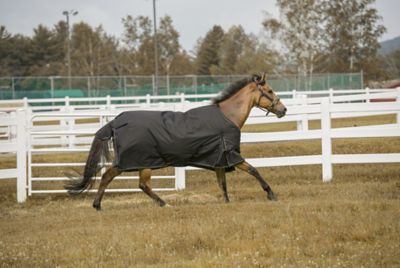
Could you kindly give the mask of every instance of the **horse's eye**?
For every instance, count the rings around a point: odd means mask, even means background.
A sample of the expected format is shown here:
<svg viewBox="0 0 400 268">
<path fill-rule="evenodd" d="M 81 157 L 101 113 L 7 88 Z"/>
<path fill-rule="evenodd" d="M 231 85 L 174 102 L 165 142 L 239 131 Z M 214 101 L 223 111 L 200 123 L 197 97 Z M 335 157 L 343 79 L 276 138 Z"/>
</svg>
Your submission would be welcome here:
<svg viewBox="0 0 400 268">
<path fill-rule="evenodd" d="M 272 94 L 274 92 L 272 90 L 268 90 L 268 93 Z"/>
</svg>

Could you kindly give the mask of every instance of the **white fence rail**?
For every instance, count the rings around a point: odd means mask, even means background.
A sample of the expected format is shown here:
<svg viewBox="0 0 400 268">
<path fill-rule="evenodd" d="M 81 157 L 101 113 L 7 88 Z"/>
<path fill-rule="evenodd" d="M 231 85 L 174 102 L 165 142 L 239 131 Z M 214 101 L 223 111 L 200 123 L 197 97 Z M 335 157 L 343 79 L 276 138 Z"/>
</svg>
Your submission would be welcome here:
<svg viewBox="0 0 400 268">
<path fill-rule="evenodd" d="M 17 125 L 17 120 L 16 113 L 14 112 L 9 115 L 4 114 L 0 115 L 0 129 L 3 129 L 0 133 L 0 154 L 9 153 L 16 153 L 17 151 L 16 129 Z M 6 169 L 0 169 L 0 179 L 4 179 L 17 177 L 17 168 L 8 168 Z"/>
<path fill-rule="evenodd" d="M 47 121 L 45 126 L 36 124 L 31 128 L 38 131 L 65 130 L 84 130 L 93 131 L 97 129 L 101 126 L 101 122 L 85 123 L 79 123 L 72 117 L 64 117 L 65 113 L 75 114 L 81 112 L 89 114 L 97 115 L 106 111 L 112 111 L 112 113 L 117 113 L 129 109 L 140 109 L 185 111 L 192 108 L 203 105 L 208 104 L 208 102 L 181 102 L 173 103 L 153 104 L 149 106 L 144 105 L 135 107 L 130 107 L 110 105 L 111 106 L 93 105 L 97 109 L 84 109 L 79 106 L 68 106 L 56 108 L 60 111 L 32 111 L 32 114 L 41 114 L 58 113 L 64 120 L 58 120 L 50 125 Z M 265 114 L 257 109 L 253 110 L 246 124 L 260 124 L 280 122 L 289 122 L 296 121 L 298 130 L 307 130 L 309 120 L 321 120 L 320 112 L 312 113 L 302 113 L 303 107 L 313 104 L 319 104 L 323 98 L 315 96 L 314 91 L 308 92 L 312 97 L 308 97 L 305 94 L 295 93 L 296 98 L 283 100 L 290 110 L 286 117 L 279 119 L 273 116 L 265 117 Z M 361 102 L 367 102 L 372 99 L 392 99 L 396 97 L 395 91 L 380 93 L 368 94 L 364 92 L 362 95 L 359 90 L 357 95 L 340 95 L 334 90 L 335 94 L 325 91 L 324 94 L 335 96 L 330 98 L 331 102 L 336 103 Z M 32 138 L 32 145 L 56 145 L 61 144 L 73 147 L 75 143 L 89 143 L 91 138 L 85 137 L 76 137 L 72 136 L 66 137 L 51 135 Z M 341 118 L 359 116 L 369 116 L 370 112 L 361 112 L 345 113 L 334 113 L 331 118 Z M 46 121 L 55 117 L 47 118 L 43 116 L 37 119 L 35 123 Z M 376 114 L 387 114 L 387 111 L 376 111 Z M 319 105 L 314 105 L 314 109 L 318 111 Z M 324 92 L 319 92 L 320 95 Z M 28 113 L 31 110 L 27 109 Z"/>
<path fill-rule="evenodd" d="M 0 145 L 0 154 L 8 153 L 16 154 L 16 168 L 4 169 L 0 169 L 0 179 L 17 178 L 17 202 L 24 202 L 26 199 L 26 181 L 27 183 L 26 162 L 27 139 L 26 134 L 26 114 L 24 110 L 17 110 L 17 112 L 12 114 L 7 117 L 1 117 L 0 126 L 6 127 L 8 133 L 7 140 L 1 140 Z"/>
<path fill-rule="evenodd" d="M 76 146 L 75 145 L 68 148 L 35 148 L 32 145 L 28 146 L 28 170 L 27 185 L 28 195 L 40 193 L 66 193 L 67 191 L 63 189 L 54 189 L 50 190 L 38 189 L 33 189 L 33 183 L 43 181 L 63 181 L 68 180 L 68 177 L 37 177 L 33 176 L 33 168 L 58 167 L 75 167 L 84 166 L 86 163 L 70 163 L 60 162 L 56 163 L 40 162 L 33 162 L 32 159 L 34 154 L 68 153 L 77 153 L 82 152 L 87 153 L 90 149 L 86 146 Z M 34 114 L 29 117 L 28 126 L 32 126 L 35 119 L 45 118 L 48 120 L 64 118 L 74 120 L 78 118 L 98 118 L 100 122 L 100 125 L 104 125 L 111 118 L 115 117 L 118 113 L 104 111 L 95 115 L 92 113 L 73 113 L 61 114 L 55 113 L 43 114 Z M 39 131 L 28 128 L 27 132 L 29 137 L 38 137 L 58 136 L 63 137 L 65 136 L 74 137 L 78 135 L 90 135 L 90 137 L 85 138 L 86 143 L 91 143 L 94 134 L 97 129 L 85 130 L 75 130 Z M 154 191 L 167 191 L 180 190 L 185 188 L 185 182 L 184 173 L 180 170 L 184 168 L 175 168 L 174 175 L 152 176 L 153 179 L 165 180 L 167 179 L 174 180 L 174 187 L 155 188 Z M 141 191 L 139 188 L 125 188 L 123 189 L 107 189 L 106 192 L 132 192 Z M 137 180 L 138 176 L 118 176 L 116 179 L 124 180 L 131 179 Z M 104 169 L 101 172 L 103 175 Z"/>
<path fill-rule="evenodd" d="M 188 103 L 199 102 L 199 100 L 206 100 L 216 96 L 218 94 L 186 94 L 182 93 L 178 95 L 169 95 L 153 96 L 148 94 L 144 96 L 116 97 L 108 96 L 104 97 L 64 98 L 32 99 L 25 98 L 20 100 L 0 100 L 0 111 L 6 111 L 4 112 L 15 111 L 18 107 L 26 109 L 29 108 L 34 112 L 47 111 L 63 111 L 67 107 L 72 107 L 76 110 L 89 109 L 108 109 L 106 110 L 115 109 L 160 108 L 164 105 L 168 107 L 172 105 L 184 106 Z M 357 100 L 362 99 L 367 102 L 374 98 L 373 94 L 387 92 L 393 92 L 393 89 L 359 89 L 337 90 L 332 89 L 321 91 L 298 91 L 294 90 L 290 91 L 278 92 L 281 98 L 285 99 L 285 103 L 289 105 L 296 104 L 304 104 L 320 103 L 322 97 L 330 97 L 330 98 L 342 96 L 345 101 L 347 96 L 351 95 Z M 6 106 L 10 104 L 8 108 L 2 106 Z"/>
<path fill-rule="evenodd" d="M 247 159 L 250 163 L 257 167 L 318 164 L 322 165 L 323 181 L 329 181 L 333 178 L 332 165 L 340 163 L 400 163 L 400 153 L 384 154 L 362 154 L 350 155 L 332 154 L 332 139 L 341 138 L 390 137 L 400 137 L 400 91 L 393 90 L 383 93 L 362 93 L 356 95 L 308 98 L 296 93 L 297 99 L 288 99 L 284 101 L 288 108 L 288 116 L 278 120 L 273 117 L 265 117 L 264 113 L 254 110 L 246 123 L 253 124 L 283 122 L 297 122 L 298 127 L 297 131 L 291 131 L 268 133 L 242 133 L 242 143 L 281 141 L 320 139 L 322 146 L 322 155 L 273 157 Z M 17 127 L 16 138 L 10 133 L 8 148 L 1 146 L 0 152 L 17 152 L 17 169 L 10 171 L 3 171 L 0 176 L 17 176 L 17 198 L 19 203 L 25 201 L 27 194 L 63 192 L 65 190 L 38 190 L 32 188 L 32 183 L 39 181 L 57 181 L 67 179 L 62 177 L 50 177 L 42 178 L 32 176 L 32 168 L 36 168 L 48 166 L 81 166 L 85 163 L 32 163 L 32 155 L 41 153 L 80 152 L 87 152 L 88 148 L 79 145 L 91 143 L 93 133 L 103 124 L 125 108 L 111 106 L 109 110 L 80 110 L 70 109 L 63 113 L 59 112 L 36 112 L 32 114 L 29 110 L 18 110 L 16 114 L 17 125 L 13 119 L 0 117 L 0 127 Z M 331 119 L 338 118 L 366 116 L 380 114 L 397 114 L 397 124 L 344 128 L 331 128 Z M 160 176 L 159 179 L 175 179 L 175 188 L 165 188 L 165 190 L 185 189 L 185 170 L 192 170 L 197 169 L 192 167 L 174 169 L 176 174 L 169 176 Z M 185 110 L 205 103 L 198 103 L 190 104 L 185 102 L 178 104 L 174 103 L 169 105 L 165 104 L 160 109 Z M 321 120 L 321 129 L 315 130 L 308 130 L 308 120 Z M 97 122 L 80 124 L 76 122 L 80 118 L 98 118 Z M 50 121 L 55 119 L 59 122 L 54 125 L 37 125 L 32 122 Z M 397 99 L 397 102 L 370 102 L 370 100 L 381 99 Z M 37 148 L 37 146 L 47 146 L 49 145 L 68 146 L 68 148 Z M 137 191 L 137 189 L 112 189 L 112 191 Z M 155 107 L 146 107 L 150 109 Z"/>
</svg>

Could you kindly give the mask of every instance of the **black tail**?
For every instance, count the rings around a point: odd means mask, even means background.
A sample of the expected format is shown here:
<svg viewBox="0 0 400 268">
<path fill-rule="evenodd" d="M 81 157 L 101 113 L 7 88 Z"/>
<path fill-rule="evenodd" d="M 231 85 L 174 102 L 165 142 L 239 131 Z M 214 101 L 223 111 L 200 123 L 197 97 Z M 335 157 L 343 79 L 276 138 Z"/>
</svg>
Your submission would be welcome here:
<svg viewBox="0 0 400 268">
<path fill-rule="evenodd" d="M 97 173 L 101 168 L 97 165 L 100 163 L 102 156 L 109 160 L 110 158 L 110 154 L 108 146 L 108 141 L 111 137 L 112 130 L 109 123 L 99 130 L 96 134 L 91 146 L 84 170 L 83 175 L 77 178 L 71 178 L 63 187 L 71 194 L 79 194 L 86 190 L 88 190 L 92 187 L 94 182 L 93 179 Z"/>
</svg>

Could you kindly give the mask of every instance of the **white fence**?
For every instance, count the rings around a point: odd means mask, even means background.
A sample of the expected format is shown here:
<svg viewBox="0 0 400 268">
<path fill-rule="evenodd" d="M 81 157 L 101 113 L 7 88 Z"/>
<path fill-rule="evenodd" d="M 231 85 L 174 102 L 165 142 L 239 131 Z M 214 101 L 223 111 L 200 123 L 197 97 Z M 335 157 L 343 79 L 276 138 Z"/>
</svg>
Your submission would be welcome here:
<svg viewBox="0 0 400 268">
<path fill-rule="evenodd" d="M 0 104 L 6 105 L 10 103 L 10 107 L 5 108 L 0 106 L 0 112 L 6 112 L 15 111 L 19 107 L 32 110 L 32 112 L 51 111 L 64 111 L 69 109 L 76 110 L 82 110 L 89 109 L 91 110 L 104 109 L 108 110 L 115 109 L 158 108 L 176 106 L 179 108 L 189 103 L 198 102 L 202 100 L 208 100 L 218 94 L 206 94 L 198 95 L 182 93 L 178 95 L 173 95 L 153 96 L 148 94 L 144 96 L 124 97 L 114 97 L 110 96 L 102 97 L 78 98 L 69 98 L 31 99 L 25 98 L 21 100 L 0 100 Z M 321 103 L 321 98 L 326 97 L 335 98 L 340 96 L 345 97 L 351 95 L 360 100 L 367 102 L 375 98 L 373 94 L 393 91 L 393 89 L 367 89 L 338 90 L 312 91 L 297 91 L 295 90 L 282 92 L 278 92 L 280 97 L 285 100 L 285 104 L 290 105 L 308 103 L 306 104 Z"/>
<path fill-rule="evenodd" d="M 32 183 L 43 181 L 64 181 L 69 178 L 63 177 L 37 177 L 33 176 L 33 168 L 42 167 L 77 167 L 86 165 L 78 162 L 73 163 L 57 162 L 58 163 L 38 162 L 33 163 L 32 159 L 34 154 L 54 154 L 88 152 L 89 150 L 87 145 L 91 143 L 94 134 L 97 129 L 84 130 L 71 128 L 67 130 L 58 130 L 36 131 L 32 126 L 36 119 L 43 121 L 65 118 L 70 122 L 80 118 L 98 118 L 101 126 L 119 114 L 115 112 L 102 111 L 95 114 L 91 113 L 48 113 L 36 114 L 29 116 L 29 120 L 28 125 L 32 127 L 27 132 L 29 137 L 33 138 L 38 137 L 46 137 L 37 144 L 50 144 L 45 140 L 55 136 L 58 141 L 62 144 L 67 144 L 69 148 L 35 148 L 32 145 L 28 146 L 27 155 L 28 153 L 28 171 L 27 184 L 28 195 L 39 193 L 64 193 L 68 191 L 61 189 L 46 190 L 40 189 L 33 189 Z M 175 183 L 174 187 L 155 188 L 154 191 L 167 191 L 180 190 L 185 188 L 184 168 L 175 168 L 174 175 L 152 176 L 153 179 L 173 179 Z M 107 189 L 106 192 L 134 192 L 142 190 L 135 188 L 126 188 L 122 189 Z M 118 176 L 116 179 L 124 180 L 131 179 L 137 180 L 138 176 Z M 63 138 L 66 136 L 74 138 L 72 143 L 70 139 L 68 143 L 63 142 Z M 78 139 L 74 136 L 81 136 L 83 135 L 89 135 L 91 136 Z M 85 146 L 80 146 L 76 144 L 85 144 Z M 70 127 L 75 125 L 70 124 Z M 101 172 L 103 175 L 104 169 Z M 53 142 L 51 144 L 57 144 Z"/>
<path fill-rule="evenodd" d="M 26 159 L 27 142 L 26 133 L 26 114 L 24 110 L 19 110 L 15 113 L 13 113 L 6 117 L 3 114 L 0 118 L 0 126 L 6 127 L 7 130 L 8 140 L 0 140 L 0 153 L 16 153 L 16 164 L 17 168 L 8 169 L 4 169 L 0 170 L 0 179 L 13 178 L 17 178 L 17 202 L 24 202 L 26 199 L 26 184 L 27 186 Z"/>
<path fill-rule="evenodd" d="M 331 91 L 312 97 L 296 92 L 296 99 L 288 99 L 284 101 L 288 108 L 288 113 L 286 117 L 280 119 L 270 116 L 265 118 L 265 114 L 256 109 L 252 111 L 246 124 L 261 124 L 279 122 L 297 122 L 298 130 L 272 133 L 242 133 L 242 143 L 320 139 L 322 144 L 322 155 L 273 157 L 247 159 L 250 163 L 257 167 L 318 164 L 322 165 L 323 181 L 329 181 L 333 178 L 332 165 L 342 163 L 385 163 L 400 162 L 400 154 L 368 154 L 344 155 L 332 154 L 331 139 L 340 138 L 386 137 L 400 137 L 400 91 L 388 91 L 383 93 L 373 93 L 365 91 L 352 95 L 338 95 Z M 17 177 L 17 197 L 19 203 L 25 201 L 27 194 L 63 192 L 65 190 L 39 190 L 31 188 L 34 181 L 57 181 L 67 179 L 63 177 L 51 177 L 41 178 L 32 176 L 32 168 L 51 166 L 83 166 L 85 163 L 32 163 L 32 155 L 43 153 L 78 152 L 88 152 L 87 144 L 91 142 L 93 133 L 101 126 L 127 107 L 113 105 L 96 110 L 87 110 L 88 107 L 67 107 L 66 112 L 37 112 L 31 113 L 27 110 L 18 110 L 16 115 L 2 116 L 0 122 L 0 127 L 7 126 L 11 138 L 16 131 L 17 139 L 10 138 L 9 144 L 5 147 L 1 146 L 0 152 L 17 152 L 17 169 L 0 171 L 0 177 Z M 342 128 L 331 128 L 331 119 L 375 115 L 379 114 L 397 114 L 397 123 L 388 125 Z M 206 102 L 196 103 L 188 103 L 180 99 L 180 103 L 167 103 L 154 107 L 148 106 L 139 106 L 143 109 L 186 110 L 196 106 L 204 105 Z M 174 169 L 176 174 L 169 176 L 159 176 L 158 179 L 175 179 L 175 187 L 156 190 L 172 190 L 185 188 L 185 170 L 192 170 L 197 169 L 192 167 Z M 321 120 L 321 129 L 315 130 L 308 130 L 308 120 Z M 78 124 L 76 120 L 80 118 L 99 118 L 98 122 Z M 54 125 L 37 125 L 32 122 L 55 120 L 59 121 Z M 369 102 L 376 99 L 397 99 L 397 102 Z M 68 146 L 61 148 L 38 148 L 36 147 L 49 145 Z M 112 191 L 137 191 L 137 189 L 112 189 Z M 134 177 L 122 177 L 122 179 L 131 179 Z M 206 97 L 202 95 L 196 98 Z M 332 97 L 320 97 L 328 95 Z"/>
</svg>

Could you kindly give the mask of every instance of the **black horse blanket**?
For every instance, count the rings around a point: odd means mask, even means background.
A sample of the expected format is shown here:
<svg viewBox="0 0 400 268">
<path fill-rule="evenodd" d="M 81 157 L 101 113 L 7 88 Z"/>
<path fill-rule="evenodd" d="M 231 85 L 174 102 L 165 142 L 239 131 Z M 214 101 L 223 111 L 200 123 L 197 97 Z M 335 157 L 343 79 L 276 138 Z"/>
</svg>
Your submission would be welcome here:
<svg viewBox="0 0 400 268">
<path fill-rule="evenodd" d="M 213 170 L 218 167 L 225 168 L 226 172 L 234 170 L 234 165 L 244 161 L 240 154 L 240 129 L 224 116 L 217 105 L 209 105 L 189 110 L 185 113 L 166 111 L 135 111 L 123 112 L 96 133 L 96 137 L 104 140 L 113 137 L 115 158 L 112 166 L 124 171 L 135 171 L 145 168 L 155 169 L 170 166 L 194 166 Z"/>
</svg>

